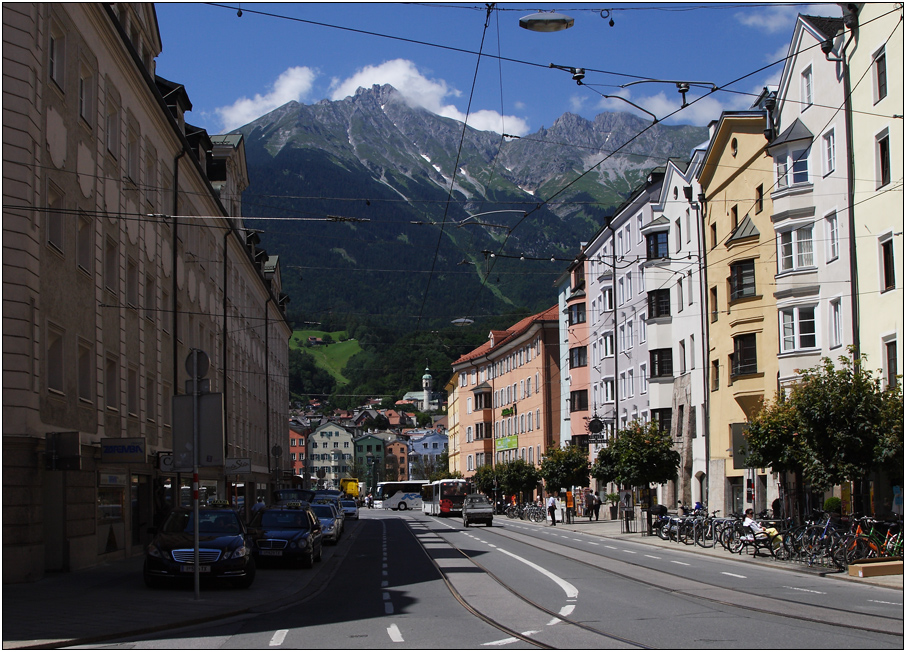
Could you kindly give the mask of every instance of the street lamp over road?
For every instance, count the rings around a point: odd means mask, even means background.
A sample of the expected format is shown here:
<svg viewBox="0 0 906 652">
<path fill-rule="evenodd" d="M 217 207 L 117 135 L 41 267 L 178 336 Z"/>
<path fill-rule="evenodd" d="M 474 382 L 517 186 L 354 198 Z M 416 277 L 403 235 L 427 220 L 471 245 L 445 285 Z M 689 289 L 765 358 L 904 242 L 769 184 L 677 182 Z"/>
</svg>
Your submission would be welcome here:
<svg viewBox="0 0 906 652">
<path fill-rule="evenodd" d="M 566 30 L 574 25 L 574 19 L 568 16 L 551 11 L 552 12 L 541 12 L 525 16 L 519 20 L 519 26 L 530 31 L 541 32 L 553 32 Z"/>
</svg>

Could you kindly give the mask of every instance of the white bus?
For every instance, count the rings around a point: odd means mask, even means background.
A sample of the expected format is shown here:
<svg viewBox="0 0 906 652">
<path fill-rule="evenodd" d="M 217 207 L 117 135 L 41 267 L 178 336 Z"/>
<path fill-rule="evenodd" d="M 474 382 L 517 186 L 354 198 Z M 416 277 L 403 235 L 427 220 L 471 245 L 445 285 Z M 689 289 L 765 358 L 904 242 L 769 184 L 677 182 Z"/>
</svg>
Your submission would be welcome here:
<svg viewBox="0 0 906 652">
<path fill-rule="evenodd" d="M 422 499 L 421 492 L 424 481 L 399 481 L 378 483 L 374 500 L 374 508 L 401 510 L 413 509 L 422 510 Z"/>
<path fill-rule="evenodd" d="M 444 479 L 422 486 L 422 510 L 425 514 L 441 516 L 448 516 L 461 514 L 465 496 L 470 492 L 471 486 L 469 480 L 459 479 Z"/>
</svg>

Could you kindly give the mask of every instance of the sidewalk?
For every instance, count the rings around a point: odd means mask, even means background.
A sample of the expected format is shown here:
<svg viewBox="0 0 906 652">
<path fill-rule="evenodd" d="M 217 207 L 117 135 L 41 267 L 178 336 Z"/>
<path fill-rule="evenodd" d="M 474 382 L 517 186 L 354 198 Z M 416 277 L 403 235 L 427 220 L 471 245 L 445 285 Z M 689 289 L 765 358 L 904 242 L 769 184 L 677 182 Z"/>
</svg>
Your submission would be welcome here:
<svg viewBox="0 0 906 652">
<path fill-rule="evenodd" d="M 86 645 L 121 636 L 160 632 L 212 620 L 270 608 L 318 589 L 345 555 L 335 554 L 311 570 L 291 568 L 276 572 L 259 568 L 255 583 L 247 590 L 230 587 L 202 584 L 197 601 L 191 581 L 185 588 L 154 590 L 145 587 L 142 575 L 143 556 L 133 557 L 70 573 L 50 574 L 38 582 L 3 586 L 3 649 L 24 648 L 45 649 L 76 645 Z"/>
<path fill-rule="evenodd" d="M 630 539 L 637 542 L 658 547 L 681 550 L 697 554 L 740 560 L 747 562 L 761 564 L 794 572 L 806 572 L 812 574 L 820 574 L 828 578 L 903 590 L 903 574 L 862 578 L 854 577 L 845 572 L 836 572 L 832 569 L 809 569 L 800 564 L 776 560 L 763 555 L 753 558 L 751 552 L 741 554 L 733 554 L 718 545 L 712 548 L 703 548 L 693 545 L 686 545 L 672 541 L 665 541 L 656 536 L 647 536 L 645 521 L 631 521 L 634 532 L 628 533 L 622 532 L 623 526 L 620 520 L 609 520 L 589 521 L 587 517 L 577 517 L 572 524 L 566 524 L 559 520 L 556 527 L 586 534 L 616 539 Z"/>
<path fill-rule="evenodd" d="M 75 645 L 86 645 L 123 636 L 161 632 L 216 619 L 265 610 L 316 591 L 329 580 L 349 549 L 348 545 L 336 547 L 335 553 L 311 570 L 301 569 L 260 570 L 255 582 L 248 590 L 202 586 L 198 601 L 191 586 L 183 589 L 153 591 L 144 586 L 142 576 L 143 557 L 130 558 L 71 573 L 52 574 L 35 583 L 3 585 L 3 649 L 24 648 L 56 648 Z M 734 556 L 721 548 L 702 549 L 635 533 L 621 533 L 621 521 L 603 520 L 589 522 L 587 518 L 580 518 L 573 524 L 558 522 L 557 528 L 615 539 L 629 539 L 645 544 L 700 554 L 730 558 L 796 571 L 799 567 L 770 559 Z M 885 576 L 861 579 L 842 574 L 828 573 L 826 577 L 903 590 L 903 575 Z"/>
</svg>

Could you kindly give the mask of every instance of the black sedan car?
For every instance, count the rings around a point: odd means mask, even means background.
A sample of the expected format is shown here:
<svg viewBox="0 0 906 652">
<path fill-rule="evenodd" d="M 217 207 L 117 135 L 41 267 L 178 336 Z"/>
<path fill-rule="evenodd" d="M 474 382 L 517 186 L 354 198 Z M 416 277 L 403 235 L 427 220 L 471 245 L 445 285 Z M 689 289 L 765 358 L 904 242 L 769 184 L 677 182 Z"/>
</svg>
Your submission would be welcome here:
<svg viewBox="0 0 906 652">
<path fill-rule="evenodd" d="M 255 562 L 252 556 L 252 544 L 247 530 L 237 513 L 226 504 L 213 504 L 199 509 L 199 573 L 202 578 L 229 580 L 242 588 L 247 588 L 253 583 L 256 571 Z M 193 509 L 179 507 L 171 511 L 160 528 L 152 531 L 154 537 L 146 551 L 143 574 L 146 585 L 155 588 L 177 579 L 189 579 L 194 577 L 194 526 Z"/>
<path fill-rule="evenodd" d="M 298 563 L 307 568 L 311 568 L 315 561 L 320 561 L 322 557 L 322 528 L 320 520 L 316 517 L 307 503 L 293 502 L 260 510 L 254 516 L 250 525 L 253 541 L 253 553 L 259 559 L 278 559 Z"/>
</svg>

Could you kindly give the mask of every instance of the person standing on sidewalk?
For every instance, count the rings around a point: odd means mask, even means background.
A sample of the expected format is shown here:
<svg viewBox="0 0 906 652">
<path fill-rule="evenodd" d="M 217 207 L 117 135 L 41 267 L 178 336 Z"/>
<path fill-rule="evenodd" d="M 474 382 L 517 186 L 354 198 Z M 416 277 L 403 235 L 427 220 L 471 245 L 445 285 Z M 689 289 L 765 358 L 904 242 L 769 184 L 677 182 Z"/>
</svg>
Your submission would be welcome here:
<svg viewBox="0 0 906 652">
<path fill-rule="evenodd" d="M 566 495 L 566 517 L 565 522 L 570 525 L 573 521 L 574 507 L 575 507 L 573 494 L 571 490 L 567 490 Z"/>
<path fill-rule="evenodd" d="M 551 521 L 552 526 L 556 526 L 556 499 L 552 493 L 548 492 L 547 508 Z"/>
<path fill-rule="evenodd" d="M 592 508 L 594 515 L 594 520 L 597 521 L 599 520 L 599 514 L 601 503 L 601 501 L 597 494 L 592 494 L 591 498 L 593 502 L 592 504 Z"/>
</svg>

